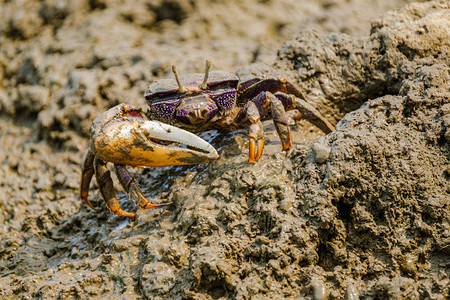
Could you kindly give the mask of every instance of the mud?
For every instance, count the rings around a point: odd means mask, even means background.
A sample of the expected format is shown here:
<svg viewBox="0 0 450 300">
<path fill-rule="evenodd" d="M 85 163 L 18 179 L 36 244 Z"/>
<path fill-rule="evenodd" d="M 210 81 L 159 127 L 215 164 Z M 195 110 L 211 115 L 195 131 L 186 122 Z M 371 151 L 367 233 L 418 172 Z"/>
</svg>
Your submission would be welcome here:
<svg viewBox="0 0 450 300">
<path fill-rule="evenodd" d="M 359 299 L 445 299 L 449 297 L 450 255 L 450 97 L 450 8 L 447 1 L 408 4 L 403 1 L 201 1 L 48 1 L 4 1 L 0 7 L 0 112 L 0 294 L 1 298 L 84 299 L 280 299 Z M 199 134 L 219 149 L 220 159 L 205 165 L 132 170 L 146 194 L 155 204 L 173 200 L 174 205 L 165 209 L 137 210 L 117 183 L 118 198 L 123 208 L 138 213 L 135 221 L 109 214 L 94 183 L 89 197 L 99 211 L 94 211 L 77 199 L 81 159 L 88 146 L 89 127 L 96 115 L 121 102 L 144 106 L 143 94 L 151 80 L 169 75 L 171 64 L 177 64 L 180 72 L 202 72 L 205 57 L 212 59 L 213 68 L 236 72 L 242 78 L 257 75 L 275 76 L 282 74 L 302 89 L 311 101 L 337 128 L 327 136 L 305 121 L 293 124 L 294 148 L 288 154 L 280 152 L 281 145 L 271 122 L 265 122 L 266 146 L 260 163 L 247 164 L 247 141 L 245 129 L 232 134 L 211 131 Z"/>
</svg>

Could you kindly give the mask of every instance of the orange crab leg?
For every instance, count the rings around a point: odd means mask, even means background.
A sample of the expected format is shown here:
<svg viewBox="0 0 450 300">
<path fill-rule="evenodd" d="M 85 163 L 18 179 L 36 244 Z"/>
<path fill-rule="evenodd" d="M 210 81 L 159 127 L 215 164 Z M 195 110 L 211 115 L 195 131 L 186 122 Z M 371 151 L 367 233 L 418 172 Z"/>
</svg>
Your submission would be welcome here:
<svg viewBox="0 0 450 300">
<path fill-rule="evenodd" d="M 276 129 L 281 140 L 283 150 L 285 151 L 292 148 L 292 140 L 288 120 L 283 102 L 279 99 L 269 92 L 261 92 L 244 106 L 234 119 L 232 124 L 241 124 L 245 122 L 249 122 L 249 158 L 248 160 L 250 163 L 258 161 L 262 154 L 264 146 L 264 134 L 263 127 L 260 116 L 266 114 L 269 109 Z"/>
<path fill-rule="evenodd" d="M 291 136 L 288 120 L 285 109 L 282 102 L 271 93 L 266 91 L 266 98 L 270 101 L 272 118 L 278 134 L 280 138 L 282 145 L 282 150 L 285 151 L 292 149 L 293 142 Z"/>
<path fill-rule="evenodd" d="M 142 208 L 147 209 L 157 208 L 165 206 L 172 204 L 172 202 L 168 203 L 158 204 L 154 204 L 150 203 L 144 195 L 136 179 L 127 171 L 125 166 L 121 165 L 115 164 L 115 168 L 120 182 L 122 186 L 129 196 L 135 203 L 137 205 Z"/>
<path fill-rule="evenodd" d="M 123 210 L 120 206 L 116 198 L 112 179 L 109 171 L 106 166 L 106 163 L 96 158 L 94 160 L 94 165 L 95 173 L 100 191 L 105 202 L 109 210 L 114 214 L 127 217 L 134 217 L 135 215 L 134 213 L 130 213 Z"/>
<path fill-rule="evenodd" d="M 264 137 L 263 137 L 259 139 L 256 138 L 257 134 L 250 132 L 249 133 L 249 140 L 250 138 L 249 145 L 249 156 L 248 161 L 251 163 L 255 162 L 259 160 L 262 154 L 264 146 Z M 255 130 L 261 131 L 259 129 L 259 128 Z"/>
</svg>

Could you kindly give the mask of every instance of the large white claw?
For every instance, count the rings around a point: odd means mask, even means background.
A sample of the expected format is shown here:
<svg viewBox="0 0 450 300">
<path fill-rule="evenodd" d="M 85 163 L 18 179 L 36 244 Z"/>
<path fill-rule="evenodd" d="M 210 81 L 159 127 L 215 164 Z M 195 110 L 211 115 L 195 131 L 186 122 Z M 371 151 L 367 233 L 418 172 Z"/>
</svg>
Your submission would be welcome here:
<svg viewBox="0 0 450 300">
<path fill-rule="evenodd" d="M 194 134 L 176 127 L 156 121 L 147 120 L 144 115 L 132 114 L 127 114 L 123 115 L 117 115 L 107 121 L 100 119 L 97 123 L 94 121 L 94 130 L 92 130 L 91 149 L 97 158 L 105 161 L 123 165 L 157 167 L 196 164 L 209 162 L 218 158 L 217 152 L 212 145 Z"/>
</svg>

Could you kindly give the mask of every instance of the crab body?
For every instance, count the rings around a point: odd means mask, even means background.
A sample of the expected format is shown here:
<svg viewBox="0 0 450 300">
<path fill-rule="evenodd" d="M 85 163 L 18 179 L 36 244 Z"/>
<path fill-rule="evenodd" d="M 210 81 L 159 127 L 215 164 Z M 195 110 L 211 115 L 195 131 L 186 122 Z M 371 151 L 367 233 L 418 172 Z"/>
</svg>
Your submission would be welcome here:
<svg viewBox="0 0 450 300">
<path fill-rule="evenodd" d="M 237 89 L 239 81 L 238 77 L 231 73 L 223 71 L 212 71 L 209 75 L 206 89 L 202 89 L 201 86 L 204 75 L 199 73 L 186 75 L 179 78 L 184 82 L 189 82 L 184 86 L 185 92 L 179 94 L 179 88 L 175 79 L 164 79 L 156 81 L 149 86 L 144 96 L 148 103 L 150 108 L 149 114 L 153 118 L 194 132 L 198 132 L 214 128 L 218 122 L 230 116 L 236 107 Z"/>
<path fill-rule="evenodd" d="M 299 111 L 298 118 L 306 119 L 326 133 L 331 132 L 334 128 L 316 109 L 307 102 L 305 96 L 293 85 L 283 77 L 276 79 L 265 79 L 255 78 L 240 83 L 238 76 L 224 71 L 209 71 L 211 63 L 207 60 L 205 74 L 198 73 L 179 76 L 177 70 L 173 67 L 175 79 L 162 79 L 150 84 L 144 96 L 150 108 L 148 113 L 150 118 L 159 120 L 193 132 L 203 131 L 213 128 L 229 130 L 235 130 L 239 128 L 249 128 L 249 162 L 258 161 L 262 153 L 264 142 L 264 135 L 261 120 L 272 118 L 282 143 L 283 150 L 288 150 L 292 147 L 292 143 L 286 111 L 295 109 Z"/>
</svg>

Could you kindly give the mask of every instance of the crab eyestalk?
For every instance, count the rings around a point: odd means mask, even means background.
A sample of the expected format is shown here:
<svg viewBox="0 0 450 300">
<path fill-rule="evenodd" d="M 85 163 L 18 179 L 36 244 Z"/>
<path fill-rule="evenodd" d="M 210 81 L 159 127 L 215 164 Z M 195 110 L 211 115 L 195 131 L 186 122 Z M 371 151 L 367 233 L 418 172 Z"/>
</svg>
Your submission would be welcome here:
<svg viewBox="0 0 450 300">
<path fill-rule="evenodd" d="M 180 80 L 179 75 L 177 71 L 177 67 L 174 65 L 172 65 L 172 71 L 175 77 L 177 83 L 179 87 L 179 88 L 178 92 L 181 93 L 185 93 L 187 90 L 182 84 Z"/>
<path fill-rule="evenodd" d="M 211 62 L 210 60 L 206 60 L 205 69 L 205 74 L 203 82 L 199 85 L 199 88 L 204 90 L 207 89 L 207 82 L 209 74 L 209 71 L 211 67 Z"/>
</svg>

